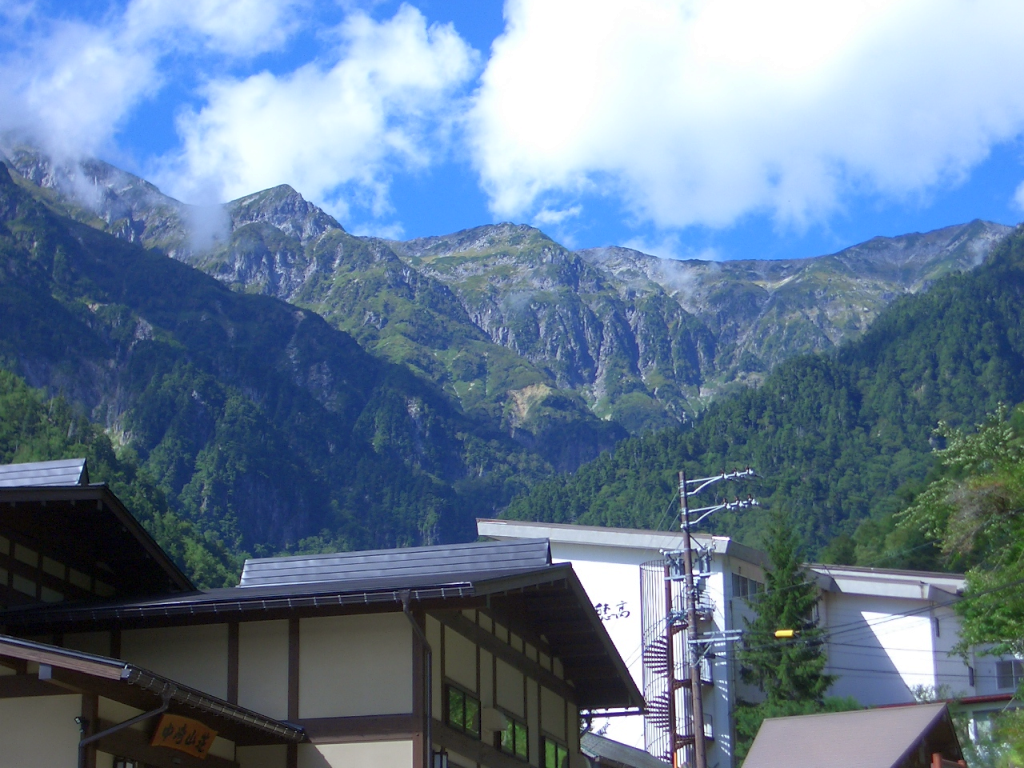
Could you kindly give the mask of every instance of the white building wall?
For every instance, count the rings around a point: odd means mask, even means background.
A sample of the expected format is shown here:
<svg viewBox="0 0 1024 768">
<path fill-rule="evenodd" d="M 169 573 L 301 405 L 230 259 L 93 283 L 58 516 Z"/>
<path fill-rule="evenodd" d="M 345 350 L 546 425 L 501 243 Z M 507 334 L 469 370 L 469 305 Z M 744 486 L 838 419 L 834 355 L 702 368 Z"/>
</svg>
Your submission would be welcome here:
<svg viewBox="0 0 1024 768">
<path fill-rule="evenodd" d="M 889 599 L 884 606 L 877 596 L 850 595 L 838 593 L 825 593 L 823 598 L 826 608 L 827 623 L 823 626 L 829 634 L 827 672 L 838 677 L 829 695 L 854 698 L 863 705 L 906 703 L 915 701 L 914 688 L 935 686 L 931 621 L 929 614 L 900 616 L 928 606 L 921 601 Z"/>
<path fill-rule="evenodd" d="M 625 545 L 567 542 L 551 538 L 552 559 L 556 562 L 570 562 L 593 603 L 604 620 L 604 625 L 639 688 L 643 691 L 641 643 L 642 638 L 640 564 L 663 559 L 663 550 L 657 547 L 633 547 Z M 732 767 L 732 738 L 731 713 L 736 701 L 738 678 L 731 644 L 715 646 L 712 666 L 713 686 L 704 690 L 704 709 L 713 729 L 714 741 L 708 745 L 709 764 L 724 768 Z M 702 631 L 720 631 L 743 627 L 740 617 L 750 610 L 743 600 L 731 601 L 731 574 L 735 571 L 763 583 L 763 572 L 757 564 L 717 553 L 712 555 L 710 577 L 706 580 L 705 590 L 715 606 L 712 623 L 702 625 Z M 595 718 L 593 728 L 608 738 L 641 749 L 645 746 L 643 717 Z M 633 532 L 617 535 L 615 530 L 609 529 L 598 534 L 610 542 L 628 542 Z M 660 538 L 673 549 L 681 548 L 682 540 L 678 534 L 659 534 Z M 681 653 L 676 653 L 680 676 L 686 676 Z M 724 548 L 729 540 L 719 539 L 718 546 Z M 680 700 L 688 694 L 688 689 L 679 692 Z M 704 537 L 704 544 L 711 543 L 710 537 Z"/>
<path fill-rule="evenodd" d="M 552 540 L 551 549 L 553 562 L 571 562 L 574 570 L 602 618 L 604 626 L 626 664 L 638 688 L 643 691 L 641 646 L 640 581 L 640 564 L 660 557 L 660 552 L 641 549 L 562 543 Z M 606 737 L 640 749 L 644 749 L 644 725 L 642 716 L 607 718 L 594 722 L 594 729 L 599 732 L 603 729 Z"/>
<path fill-rule="evenodd" d="M 988 696 L 1012 693 L 1014 685 L 999 687 L 996 664 L 1001 659 L 972 652 L 966 662 L 952 651 L 959 640 L 960 621 L 952 607 L 964 582 L 959 575 L 813 565 L 822 588 L 818 611 L 819 625 L 829 634 L 827 671 L 839 678 L 827 695 L 852 697 L 865 706 L 914 702 L 916 696 Z M 555 562 L 570 561 L 592 601 L 606 618 L 605 627 L 642 691 L 639 564 L 661 558 L 663 549 L 679 549 L 682 537 L 676 534 L 499 521 L 478 521 L 481 535 L 502 539 L 548 537 Z M 716 606 L 713 624 L 715 630 L 742 629 L 753 614 L 745 599 L 732 595 L 732 573 L 764 584 L 763 553 L 717 538 L 707 589 Z M 733 645 L 717 647 L 713 666 L 714 688 L 705 692 L 705 711 L 712 716 L 716 740 L 709 751 L 709 763 L 724 768 L 732 766 L 731 714 L 738 701 L 756 702 L 763 697 L 759 690 L 741 681 Z M 594 727 L 609 738 L 643 749 L 644 743 L 641 717 L 595 720 Z"/>
<path fill-rule="evenodd" d="M 4 699 L 0 700 L 0 723 L 3 727 L 3 737 L 0 746 L 0 764 L 5 768 L 56 768 L 60 766 L 76 766 L 80 734 L 74 718 L 82 713 L 82 697 L 78 695 L 55 695 Z"/>
</svg>

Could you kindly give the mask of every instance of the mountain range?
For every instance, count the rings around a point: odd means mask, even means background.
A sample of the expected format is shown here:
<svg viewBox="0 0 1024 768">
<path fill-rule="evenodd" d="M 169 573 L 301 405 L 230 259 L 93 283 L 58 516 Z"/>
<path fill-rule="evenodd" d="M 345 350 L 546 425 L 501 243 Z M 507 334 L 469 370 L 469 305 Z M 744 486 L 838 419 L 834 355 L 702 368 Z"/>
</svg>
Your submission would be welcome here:
<svg viewBox="0 0 1024 768">
<path fill-rule="evenodd" d="M 927 233 L 872 240 L 833 255 L 803 260 L 675 261 L 617 247 L 571 251 L 530 226 L 500 224 L 403 242 L 351 235 L 331 216 L 285 185 L 208 208 L 184 205 L 137 177 L 97 160 L 58 165 L 30 147 L 8 147 L 0 187 L 1 293 L 0 363 L 32 385 L 68 401 L 107 431 L 166 495 L 171 508 L 233 552 L 306 551 L 472 539 L 474 518 L 503 513 L 587 522 L 655 526 L 662 521 L 645 506 L 663 497 L 669 466 L 688 461 L 698 470 L 697 449 L 713 461 L 756 460 L 787 475 L 769 494 L 777 504 L 790 493 L 808 538 L 817 547 L 884 507 L 903 483 L 927 471 L 927 433 L 944 404 L 901 422 L 873 398 L 897 379 L 868 385 L 865 370 L 821 371 L 878 342 L 876 321 L 986 265 L 1012 229 L 980 220 Z M 855 451 L 808 419 L 830 401 L 814 388 L 826 381 L 857 407 L 839 421 L 865 434 Z M 799 447 L 830 478 L 846 490 L 824 500 L 795 451 Z M 864 447 L 891 426 L 886 450 Z M 817 381 L 809 395 L 787 389 L 794 382 Z M 776 441 L 758 442 L 777 415 Z M 623 457 L 653 452 L 663 465 Z M 750 536 L 754 526 L 731 521 L 737 534 Z M 987 394 L 963 412 L 972 414 L 993 399 Z M 815 439 L 838 448 L 819 451 Z"/>
<path fill-rule="evenodd" d="M 236 291 L 269 295 L 317 312 L 376 356 L 409 367 L 456 398 L 464 412 L 481 414 L 561 469 L 571 469 L 613 445 L 625 429 L 636 434 L 689 420 L 720 393 L 758 382 L 777 364 L 798 354 L 832 349 L 863 332 L 883 307 L 899 296 L 920 291 L 945 274 L 976 268 L 1010 228 L 980 220 L 927 233 L 876 239 L 829 256 L 803 260 L 677 261 L 616 247 L 570 251 L 531 226 L 507 224 L 484 226 L 449 235 L 402 242 L 352 236 L 333 218 L 286 185 L 262 191 L 218 207 L 202 209 L 177 202 L 143 180 L 97 160 L 63 167 L 31 148 L 8 148 L 11 165 L 25 178 L 48 190 L 68 215 L 123 239 L 158 249 L 213 276 Z M 557 438 L 568 430 L 591 449 Z"/>
</svg>

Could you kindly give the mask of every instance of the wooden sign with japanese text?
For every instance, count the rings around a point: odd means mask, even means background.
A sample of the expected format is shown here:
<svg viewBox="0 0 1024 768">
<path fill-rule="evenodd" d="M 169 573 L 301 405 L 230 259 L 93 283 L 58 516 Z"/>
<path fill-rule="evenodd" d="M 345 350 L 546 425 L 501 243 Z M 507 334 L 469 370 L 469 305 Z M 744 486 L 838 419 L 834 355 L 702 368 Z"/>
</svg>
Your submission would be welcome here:
<svg viewBox="0 0 1024 768">
<path fill-rule="evenodd" d="M 176 715 L 164 714 L 161 719 L 152 738 L 151 746 L 172 748 L 201 759 L 205 758 L 210 747 L 216 737 L 217 733 L 199 721 Z"/>
</svg>

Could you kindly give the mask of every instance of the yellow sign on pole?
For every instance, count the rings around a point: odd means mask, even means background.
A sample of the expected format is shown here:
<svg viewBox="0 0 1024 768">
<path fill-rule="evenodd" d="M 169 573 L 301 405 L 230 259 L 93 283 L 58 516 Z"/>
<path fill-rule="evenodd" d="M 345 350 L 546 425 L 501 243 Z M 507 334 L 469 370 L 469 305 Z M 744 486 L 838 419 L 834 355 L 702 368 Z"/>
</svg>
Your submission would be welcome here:
<svg viewBox="0 0 1024 768">
<path fill-rule="evenodd" d="M 201 759 L 205 758 L 211 745 L 216 737 L 217 733 L 199 721 L 176 715 L 164 714 L 161 719 L 155 731 L 150 746 L 175 749 Z"/>
</svg>

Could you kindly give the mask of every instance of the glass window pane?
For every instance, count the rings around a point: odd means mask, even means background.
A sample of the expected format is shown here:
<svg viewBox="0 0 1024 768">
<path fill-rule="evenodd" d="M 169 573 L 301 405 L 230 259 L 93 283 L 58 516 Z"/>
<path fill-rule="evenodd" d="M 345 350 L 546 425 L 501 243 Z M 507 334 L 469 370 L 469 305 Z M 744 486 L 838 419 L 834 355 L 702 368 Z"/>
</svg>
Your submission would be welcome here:
<svg viewBox="0 0 1024 768">
<path fill-rule="evenodd" d="M 544 768 L 558 768 L 557 761 L 557 746 L 549 740 L 545 739 L 544 744 L 544 749 L 545 753 L 544 758 Z"/>
<path fill-rule="evenodd" d="M 464 696 L 460 690 L 450 687 L 448 689 L 448 716 L 449 724 L 460 730 L 465 730 Z"/>
<path fill-rule="evenodd" d="M 502 750 L 510 754 L 514 754 L 514 736 L 515 722 L 510 720 L 504 729 L 501 733 L 501 741 L 500 745 Z"/>
<path fill-rule="evenodd" d="M 476 737 L 480 737 L 480 705 L 479 701 L 467 695 L 465 698 L 465 729 L 467 733 Z"/>
<path fill-rule="evenodd" d="M 523 759 L 527 759 L 528 755 L 527 736 L 527 729 L 525 725 L 517 723 L 515 730 L 515 754 Z"/>
<path fill-rule="evenodd" d="M 996 665 L 997 679 L 997 686 L 1001 689 L 1013 688 L 1013 679 L 1012 662 L 1004 661 L 997 661 Z"/>
</svg>

